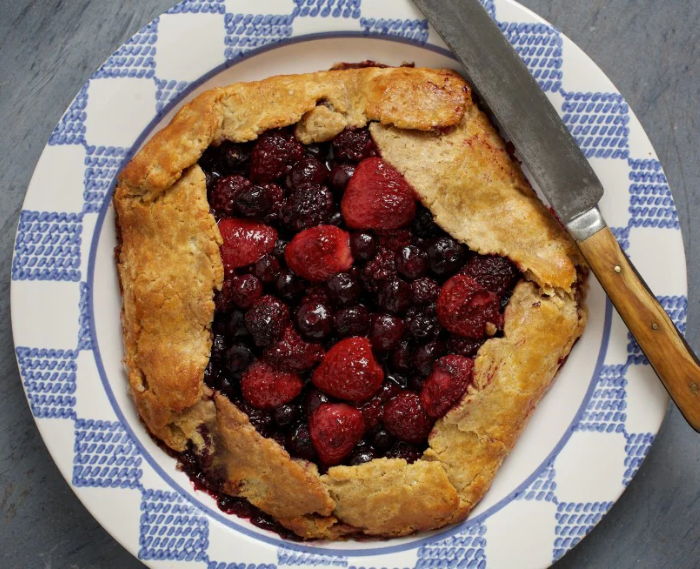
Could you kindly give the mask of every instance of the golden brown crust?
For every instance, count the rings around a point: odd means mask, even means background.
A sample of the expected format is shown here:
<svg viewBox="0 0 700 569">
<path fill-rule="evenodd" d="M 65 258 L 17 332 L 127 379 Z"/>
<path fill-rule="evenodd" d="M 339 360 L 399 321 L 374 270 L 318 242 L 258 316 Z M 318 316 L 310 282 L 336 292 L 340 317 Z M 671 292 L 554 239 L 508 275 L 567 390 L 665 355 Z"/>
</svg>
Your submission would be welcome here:
<svg viewBox="0 0 700 569">
<path fill-rule="evenodd" d="M 400 536 L 423 530 L 435 529 L 449 522 L 459 505 L 459 498 L 440 463 L 420 460 L 408 465 L 405 460 L 382 458 L 357 466 L 340 466 L 332 468 L 321 478 L 336 503 L 334 516 L 368 535 Z"/>
<path fill-rule="evenodd" d="M 363 127 L 371 120 L 403 128 L 427 130 L 452 126 L 460 121 L 468 102 L 468 87 L 458 75 L 448 70 L 392 68 L 366 68 L 343 71 L 331 71 L 297 75 L 272 77 L 258 82 L 240 83 L 207 91 L 183 107 L 168 126 L 155 135 L 124 169 L 118 177 L 125 193 L 153 200 L 173 184 L 185 170 L 194 164 L 208 146 L 226 140 L 240 142 L 252 140 L 264 131 L 297 123 L 306 114 L 322 103 L 343 116 L 348 127 Z"/>
<path fill-rule="evenodd" d="M 278 443 L 259 434 L 250 423 L 246 414 L 242 412 L 224 396 L 217 396 L 215 400 L 217 411 L 217 430 L 221 451 L 225 450 L 226 489 L 229 494 L 246 497 L 254 505 L 277 518 L 288 518 L 310 514 L 330 515 L 335 505 L 319 478 L 317 467 L 312 463 L 292 458 Z"/>
<path fill-rule="evenodd" d="M 550 385 L 561 364 L 585 326 L 585 315 L 572 296 L 563 294 L 544 296 L 534 283 L 521 282 L 516 287 L 505 312 L 504 336 L 487 341 L 481 348 L 475 360 L 474 385 L 459 405 L 437 422 L 429 439 L 430 447 L 423 456 L 429 460 L 438 460 L 444 467 L 450 480 L 460 495 L 460 509 L 453 521 L 463 519 L 489 488 L 494 475 L 501 463 L 513 446 L 535 407 Z"/>
<path fill-rule="evenodd" d="M 126 190 L 122 185 L 118 188 L 114 199 L 121 232 L 121 242 L 118 264 L 124 307 L 122 320 L 130 385 L 141 416 L 153 433 L 176 450 L 183 450 L 190 432 L 184 434 L 178 423 L 190 414 L 207 414 L 199 408 L 204 396 L 203 374 L 211 351 L 210 326 L 214 315 L 213 289 L 221 286 L 223 270 L 219 252 L 220 235 L 209 209 L 203 172 L 196 166 L 189 169 L 160 199 L 150 202 L 125 197 Z"/>
<path fill-rule="evenodd" d="M 536 197 L 519 168 L 506 151 L 505 145 L 485 116 L 474 104 L 467 108 L 460 124 L 446 133 L 426 133 L 399 129 L 375 123 L 370 126 L 373 138 L 382 152 L 382 157 L 403 174 L 440 225 L 452 235 L 480 253 L 507 256 L 527 275 L 545 289 L 560 288 L 568 292 L 576 279 L 576 265 L 581 263 L 578 250 L 559 223 Z"/>
<path fill-rule="evenodd" d="M 190 441 L 201 447 L 204 432 L 212 435 L 215 466 L 225 471 L 227 492 L 244 497 L 304 538 L 337 539 L 355 534 L 398 536 L 463 519 L 488 489 L 495 474 L 586 322 L 576 302 L 576 268 L 581 262 L 576 248 L 536 196 L 485 116 L 472 104 L 466 84 L 450 70 L 365 68 L 272 78 L 208 91 L 184 107 L 164 130 L 154 136 L 123 171 L 114 197 L 121 237 L 117 263 L 124 296 L 123 324 L 129 382 L 139 411 L 150 431 L 175 450 L 183 450 Z M 462 402 L 436 424 L 423 459 L 410 465 L 399 459 L 381 459 L 359 466 L 333 468 L 320 477 L 315 465 L 291 458 L 281 446 L 257 433 L 244 414 L 224 396 L 214 397 L 202 381 L 210 350 L 210 329 L 214 311 L 213 292 L 221 287 L 223 272 L 218 248 L 221 239 L 213 217 L 209 214 L 203 172 L 195 164 L 206 148 L 223 140 L 247 141 L 272 128 L 296 124 L 297 136 L 305 142 L 328 140 L 345 127 L 363 127 L 371 120 L 370 130 L 384 158 L 404 175 L 443 228 L 478 252 L 510 256 L 532 282 L 519 283 L 506 311 L 504 337 L 490 340 L 480 349 L 475 365 L 475 386 Z"/>
</svg>

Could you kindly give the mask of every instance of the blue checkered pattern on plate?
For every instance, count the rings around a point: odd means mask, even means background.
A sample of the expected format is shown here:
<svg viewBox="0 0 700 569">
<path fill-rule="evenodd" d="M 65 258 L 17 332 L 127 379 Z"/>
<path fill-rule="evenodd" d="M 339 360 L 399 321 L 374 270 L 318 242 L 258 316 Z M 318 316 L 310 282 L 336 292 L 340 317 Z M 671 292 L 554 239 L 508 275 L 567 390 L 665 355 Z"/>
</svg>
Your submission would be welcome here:
<svg viewBox="0 0 700 569">
<path fill-rule="evenodd" d="M 79 417 L 76 412 L 76 387 L 79 353 L 92 353 L 89 286 L 81 272 L 81 247 L 86 216 L 97 215 L 109 198 L 116 174 L 129 154 L 129 148 L 91 144 L 87 128 L 91 85 L 89 81 L 80 91 L 50 136 L 49 146 L 76 145 L 85 148 L 83 206 L 79 213 L 25 210 L 21 213 L 12 268 L 13 281 L 63 281 L 79 288 L 78 331 L 74 349 L 17 346 L 16 354 L 32 413 L 39 419 L 72 421 L 74 434 L 72 482 L 74 486 L 140 493 L 139 558 L 143 560 L 194 561 L 213 569 L 270 569 L 289 566 L 326 566 L 353 567 L 348 558 L 281 547 L 276 548 L 276 563 L 251 564 L 210 559 L 210 520 L 176 492 L 150 488 L 144 483 L 146 466 L 139 446 L 116 418 Z M 560 33 L 547 25 L 499 20 L 495 0 L 480 0 L 519 53 L 543 90 L 561 96 L 564 120 L 588 158 L 625 161 L 629 170 L 629 223 L 612 229 L 626 250 L 637 228 L 679 230 L 678 218 L 667 182 L 658 160 L 630 156 L 630 109 L 618 93 L 568 91 L 564 74 L 564 40 Z M 192 14 L 219 14 L 225 30 L 220 63 L 235 61 L 252 50 L 294 37 L 297 18 L 348 19 L 367 35 L 394 36 L 424 44 L 430 37 L 426 19 L 378 17 L 369 0 L 274 0 L 274 13 L 255 13 L 255 4 L 223 0 L 185 0 L 168 11 L 169 17 L 187 17 Z M 624 485 L 628 484 L 649 449 L 654 435 L 628 431 L 627 391 L 630 368 L 648 364 L 635 342 L 630 339 L 626 361 L 608 362 L 601 369 L 591 396 L 573 433 L 597 433 L 624 438 Z M 168 110 L 191 85 L 191 78 L 165 77 L 158 75 L 159 19 L 154 20 L 116 51 L 94 75 L 94 79 L 142 78 L 155 82 L 155 106 L 159 114 Z M 556 530 L 552 544 L 552 559 L 557 559 L 578 542 L 610 508 L 613 502 L 563 502 L 558 496 L 557 472 L 553 458 L 526 488 L 519 492 L 516 500 L 556 505 Z M 488 519 L 465 524 L 456 535 L 436 539 L 417 548 L 416 568 L 448 567 L 485 568 Z M 666 296 L 659 299 L 683 332 L 688 304 L 686 296 Z"/>
</svg>

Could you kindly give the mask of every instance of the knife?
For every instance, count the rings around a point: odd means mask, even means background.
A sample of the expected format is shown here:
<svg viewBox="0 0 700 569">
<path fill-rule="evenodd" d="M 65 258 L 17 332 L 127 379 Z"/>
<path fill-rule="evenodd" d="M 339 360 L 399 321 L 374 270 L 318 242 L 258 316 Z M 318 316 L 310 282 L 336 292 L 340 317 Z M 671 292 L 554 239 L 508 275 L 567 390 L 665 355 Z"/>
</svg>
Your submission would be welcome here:
<svg viewBox="0 0 700 569">
<path fill-rule="evenodd" d="M 601 182 L 550 102 L 511 45 L 478 0 L 414 0 L 415 5 L 420 9 L 463 66 L 475 92 L 486 105 L 501 129 L 516 147 L 520 157 L 570 234 L 574 238 L 587 262 L 672 398 L 689 424 L 700 433 L 700 363 L 680 333 L 621 249 L 596 206 L 604 192 Z"/>
</svg>

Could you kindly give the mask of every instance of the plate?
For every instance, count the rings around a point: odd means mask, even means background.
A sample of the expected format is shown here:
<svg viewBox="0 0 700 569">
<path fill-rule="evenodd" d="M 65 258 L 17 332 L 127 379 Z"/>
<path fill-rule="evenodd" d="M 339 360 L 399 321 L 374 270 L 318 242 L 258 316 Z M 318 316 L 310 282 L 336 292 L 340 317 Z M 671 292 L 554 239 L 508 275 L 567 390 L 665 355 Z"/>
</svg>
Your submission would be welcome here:
<svg viewBox="0 0 700 569">
<path fill-rule="evenodd" d="M 120 300 L 113 255 L 115 240 L 114 213 L 110 201 L 116 173 L 135 151 L 173 116 L 182 103 L 211 87 L 275 75 L 324 69 L 339 61 L 377 60 L 391 65 L 413 60 L 419 66 L 458 68 L 449 51 L 408 0 L 257 0 L 254 9 L 241 0 L 185 0 L 146 26 L 112 55 L 81 89 L 51 136 L 34 173 L 20 217 L 12 266 L 12 315 L 16 354 L 29 405 L 52 457 L 80 500 L 121 544 L 151 567 L 279 567 L 286 566 L 389 567 L 546 567 L 579 542 L 609 510 L 639 468 L 664 418 L 668 398 L 644 357 L 595 281 L 588 298 L 590 320 L 587 330 L 494 481 L 492 488 L 467 521 L 438 531 L 395 540 L 302 544 L 293 544 L 218 510 L 210 496 L 194 491 L 188 479 L 148 436 L 127 393 L 119 318 Z M 485 7 L 511 41 L 568 125 L 607 189 L 600 207 L 623 247 L 682 331 L 687 305 L 685 261 L 677 214 L 663 170 L 638 120 L 604 73 L 571 41 L 534 14 L 511 0 L 484 0 Z"/>
</svg>

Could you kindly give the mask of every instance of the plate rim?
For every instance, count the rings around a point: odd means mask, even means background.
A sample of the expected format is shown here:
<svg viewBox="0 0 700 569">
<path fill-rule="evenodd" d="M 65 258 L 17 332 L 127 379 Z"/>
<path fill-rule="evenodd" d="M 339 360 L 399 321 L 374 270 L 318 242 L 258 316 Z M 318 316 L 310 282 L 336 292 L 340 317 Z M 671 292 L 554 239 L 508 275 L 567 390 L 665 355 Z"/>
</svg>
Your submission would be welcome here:
<svg viewBox="0 0 700 569">
<path fill-rule="evenodd" d="M 139 136 L 123 159 L 118 169 L 122 168 L 148 136 L 153 133 L 155 126 L 175 107 L 181 104 L 183 99 L 194 90 L 213 77 L 232 66 L 264 52 L 285 47 L 291 44 L 305 42 L 332 37 L 355 37 L 393 41 L 410 44 L 420 48 L 437 52 L 448 57 L 453 58 L 449 50 L 434 45 L 428 40 L 424 43 L 413 39 L 396 37 L 379 33 L 351 32 L 339 31 L 335 32 L 317 32 L 295 36 L 278 42 L 262 46 L 247 52 L 241 57 L 226 61 L 190 83 L 186 89 L 171 100 L 164 108 L 157 112 Z M 476 524 L 478 520 L 482 520 L 506 505 L 512 500 L 511 496 L 525 488 L 540 474 L 557 455 L 569 439 L 572 433 L 571 427 L 576 423 L 590 398 L 591 392 L 596 383 L 596 375 L 604 361 L 605 355 L 610 339 L 606 336 L 602 342 L 603 346 L 599 351 L 596 367 L 585 396 L 566 434 L 557 444 L 550 454 L 516 490 L 488 509 L 474 518 L 469 518 L 455 527 L 427 538 L 399 546 L 393 546 L 401 549 L 384 551 L 390 548 L 363 550 L 335 550 L 314 548 L 313 552 L 326 556 L 341 555 L 349 557 L 360 556 L 378 556 L 420 547 L 426 541 L 433 541 L 446 538 L 464 528 L 469 522 Z M 141 446 L 113 398 L 110 387 L 105 382 L 105 374 L 102 365 L 94 323 L 94 296 L 90 294 L 90 332 L 93 343 L 93 348 L 101 379 L 106 389 L 109 400 L 122 425 L 130 434 L 138 446 Z M 49 444 L 51 436 L 38 420 L 40 418 L 31 413 L 42 439 L 54 462 L 77 497 L 96 519 L 100 517 L 93 512 L 92 501 L 84 498 L 72 482 L 68 467 L 64 473 Z M 106 199 L 99 210 L 98 217 L 91 238 L 86 281 L 91 282 L 94 271 L 96 250 L 95 246 L 99 240 L 100 230 L 112 199 Z M 567 41 L 585 56 L 613 86 L 615 92 L 620 93 L 605 72 L 573 41 L 530 9 L 523 6 L 514 0 L 499 0 L 527 13 L 531 17 L 555 30 Z M 15 279 L 11 277 L 10 297 L 13 340 L 17 336 L 16 327 L 21 318 L 17 313 L 19 309 L 13 290 L 19 284 Z M 191 502 L 208 517 L 212 517 L 208 508 L 180 491 L 177 484 L 169 484 L 179 493 Z M 680 248 L 684 269 L 683 293 L 687 296 L 687 261 L 685 247 L 681 240 Z M 604 336 L 610 335 L 610 322 L 612 307 L 606 298 L 605 326 L 603 332 Z M 15 232 L 15 245 L 12 257 L 13 263 L 17 253 L 16 246 L 21 213 L 26 210 L 23 203 Z M 129 544 L 110 531 L 110 535 L 130 552 L 136 554 Z M 273 537 L 277 541 L 270 544 L 278 546 L 282 543 L 285 548 L 295 549 L 294 544 Z M 649 431 L 656 435 L 663 424 L 666 416 L 665 413 L 660 423 Z M 25 200 L 32 189 L 36 168 L 27 189 Z M 114 179 L 106 195 L 111 197 L 116 182 Z M 612 504 L 618 500 L 627 487 L 622 487 Z M 23 378 L 21 378 L 25 397 L 29 401 Z M 259 534 L 255 533 L 253 537 L 258 540 L 267 541 Z M 639 121 L 630 106 L 629 113 L 634 119 Z M 148 460 L 149 453 L 142 448 L 142 455 Z M 79 93 L 92 79 L 92 74 L 85 84 L 80 87 Z M 48 140 L 37 163 L 38 165 L 48 145 Z M 247 533 L 247 528 L 235 527 L 242 533 Z M 309 552 L 309 546 L 302 546 L 301 551 Z M 15 358 L 19 366 L 18 352 L 15 348 Z M 650 141 L 654 159 L 657 156 Z M 159 16 L 145 25 L 151 25 Z M 74 98 L 66 110 L 73 104 Z M 642 132 L 646 134 L 642 126 Z M 638 473 L 638 468 L 634 475 Z M 499 504 L 503 504 L 495 509 Z M 590 533 L 590 528 L 586 533 Z"/>
</svg>

